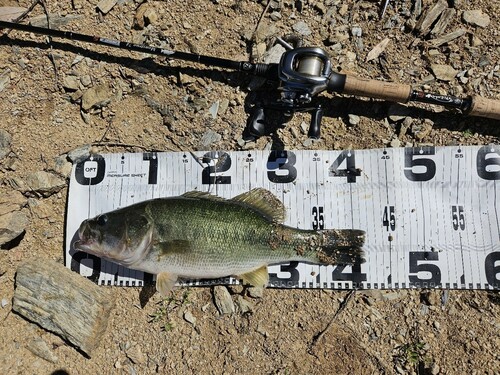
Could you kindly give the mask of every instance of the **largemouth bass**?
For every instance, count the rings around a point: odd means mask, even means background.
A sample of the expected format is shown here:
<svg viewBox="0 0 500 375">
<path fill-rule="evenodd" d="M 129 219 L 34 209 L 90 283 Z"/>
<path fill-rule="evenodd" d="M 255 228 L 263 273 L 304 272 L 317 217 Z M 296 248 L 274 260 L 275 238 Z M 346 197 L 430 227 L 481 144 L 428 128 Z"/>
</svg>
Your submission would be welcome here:
<svg viewBox="0 0 500 375">
<path fill-rule="evenodd" d="M 202 192 L 190 192 L 177 197 L 160 198 L 141 202 L 83 221 L 79 229 L 79 239 L 75 243 L 75 249 L 101 257 L 127 267 L 157 275 L 156 289 L 164 296 L 173 288 L 178 278 L 206 279 L 233 276 L 240 277 L 244 283 L 264 287 L 268 282 L 267 265 L 295 261 L 300 261 L 323 264 L 351 264 L 363 262 L 364 231 L 351 229 L 303 230 L 283 225 L 286 207 L 270 192 L 260 187 L 228 200 Z"/>
</svg>

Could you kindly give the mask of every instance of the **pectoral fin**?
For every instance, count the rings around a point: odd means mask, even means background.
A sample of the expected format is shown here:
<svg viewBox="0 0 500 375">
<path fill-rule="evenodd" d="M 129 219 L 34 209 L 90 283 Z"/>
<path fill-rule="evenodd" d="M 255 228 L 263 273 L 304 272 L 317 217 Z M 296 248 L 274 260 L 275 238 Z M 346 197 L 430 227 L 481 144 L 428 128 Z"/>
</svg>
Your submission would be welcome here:
<svg viewBox="0 0 500 375">
<path fill-rule="evenodd" d="M 162 297 L 166 297 L 173 289 L 177 280 L 177 275 L 165 272 L 160 272 L 156 277 L 156 289 L 160 294 Z"/>
<path fill-rule="evenodd" d="M 269 281 L 269 276 L 267 266 L 263 266 L 250 272 L 243 274 L 239 276 L 243 281 L 244 284 L 249 284 L 253 286 L 260 287 L 266 287 Z"/>
</svg>

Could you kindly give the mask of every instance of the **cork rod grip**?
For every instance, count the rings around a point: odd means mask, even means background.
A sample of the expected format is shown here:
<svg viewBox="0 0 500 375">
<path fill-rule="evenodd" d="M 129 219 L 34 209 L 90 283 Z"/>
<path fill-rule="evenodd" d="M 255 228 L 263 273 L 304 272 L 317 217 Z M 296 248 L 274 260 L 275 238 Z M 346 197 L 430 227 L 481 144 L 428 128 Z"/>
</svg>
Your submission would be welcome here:
<svg viewBox="0 0 500 375">
<path fill-rule="evenodd" d="M 401 84 L 360 78 L 347 75 L 345 78 L 345 85 L 342 92 L 345 94 L 368 97 L 396 102 L 406 102 L 409 100 L 411 92 L 411 86 L 406 84 Z"/>
<path fill-rule="evenodd" d="M 468 115 L 483 117 L 498 120 L 500 120 L 500 100 L 496 100 L 484 98 L 479 96 L 472 96 L 472 104 L 470 110 L 468 111 Z"/>
</svg>

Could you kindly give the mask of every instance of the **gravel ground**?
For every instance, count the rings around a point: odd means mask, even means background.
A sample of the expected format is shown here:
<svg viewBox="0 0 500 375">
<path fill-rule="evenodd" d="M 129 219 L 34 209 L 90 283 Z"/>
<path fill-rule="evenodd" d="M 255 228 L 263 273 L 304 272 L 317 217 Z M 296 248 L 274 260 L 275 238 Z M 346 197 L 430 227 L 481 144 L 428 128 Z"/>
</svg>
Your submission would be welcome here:
<svg viewBox="0 0 500 375">
<path fill-rule="evenodd" d="M 270 134 L 248 143 L 242 137 L 250 106 L 262 92 L 255 89 L 256 81 L 242 74 L 133 52 L 56 39 L 49 43 L 46 37 L 22 32 L 1 30 L 0 49 L 0 220 L 6 212 L 16 212 L 16 222 L 23 235 L 0 250 L 0 372 L 4 374 L 156 373 L 201 374 L 237 373 L 300 374 L 330 373 L 371 374 L 500 374 L 500 299 L 497 291 L 400 290 L 396 291 L 266 290 L 262 296 L 251 296 L 239 286 L 229 286 L 231 302 L 235 302 L 235 313 L 223 314 L 217 309 L 211 288 L 180 289 L 163 302 L 156 293 L 143 308 L 139 303 L 139 289 L 111 287 L 118 299 L 101 344 L 90 359 L 57 337 L 11 311 L 16 268 L 24 259 L 43 258 L 63 262 L 69 152 L 91 143 L 97 152 L 259 149 L 281 147 L 288 149 L 360 149 L 422 145 L 476 145 L 500 142 L 499 121 L 469 117 L 428 105 L 398 105 L 387 102 L 322 93 L 325 110 L 321 141 L 307 139 L 308 114 L 298 114 Z M 262 61 L 277 36 L 298 34 L 304 45 L 325 48 L 335 69 L 368 78 L 406 83 L 438 93 L 462 96 L 477 95 L 500 100 L 499 1 L 391 0 L 383 20 L 379 20 L 379 1 L 308 0 L 263 2 L 248 0 L 94 1 L 45 1 L 54 23 L 61 21 L 60 29 L 243 61 Z M 368 53 L 385 38 L 389 38 L 383 54 L 367 62 Z M 43 22 L 44 9 L 39 3 L 27 16 L 32 23 Z M 439 19 L 429 23 L 422 22 L 436 4 L 444 6 Z M 0 6 L 30 7 L 31 1 L 0 0 Z M 454 32 L 459 36 L 441 45 L 437 39 Z M 220 104 L 216 117 L 209 110 L 215 102 Z"/>
</svg>

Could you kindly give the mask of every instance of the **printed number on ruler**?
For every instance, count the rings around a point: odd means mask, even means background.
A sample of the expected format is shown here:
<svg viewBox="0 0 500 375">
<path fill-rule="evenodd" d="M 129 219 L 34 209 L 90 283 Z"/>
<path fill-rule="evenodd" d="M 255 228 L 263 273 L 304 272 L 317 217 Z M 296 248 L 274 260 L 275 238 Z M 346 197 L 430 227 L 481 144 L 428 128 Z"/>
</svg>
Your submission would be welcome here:
<svg viewBox="0 0 500 375">
<path fill-rule="evenodd" d="M 332 204 L 346 204 L 339 198 L 340 190 L 348 192 L 352 205 L 357 206 L 364 195 L 376 197 L 385 188 L 387 198 L 380 202 L 362 202 L 367 212 L 380 204 L 380 215 L 364 219 L 367 241 L 368 261 L 365 265 L 321 267 L 321 272 L 328 272 L 327 276 L 316 275 L 314 285 L 319 287 L 319 280 L 327 280 L 332 287 L 348 282 L 349 286 L 368 287 L 381 282 L 375 278 L 383 265 L 374 263 L 378 250 L 389 247 L 391 268 L 386 280 L 387 286 L 397 287 L 414 286 L 439 286 L 469 288 L 500 288 L 500 261 L 498 219 L 499 213 L 497 183 L 500 179 L 500 145 L 478 147 L 423 147 L 383 150 L 381 158 L 380 150 L 309 151 L 233 152 L 208 152 L 199 157 L 199 174 L 196 180 L 203 185 L 228 185 L 240 183 L 240 175 L 235 174 L 241 163 L 254 167 L 256 175 L 263 175 L 270 185 L 286 189 L 293 196 L 290 202 L 302 202 L 310 191 L 303 187 L 312 182 L 305 177 L 313 168 L 322 182 L 316 186 L 317 201 L 310 200 L 310 204 L 304 213 L 311 216 L 300 219 L 316 231 L 334 227 L 339 220 L 331 210 Z M 135 188 L 157 185 L 167 191 L 178 182 L 169 180 L 164 177 L 173 167 L 172 160 L 178 160 L 185 165 L 189 164 L 190 155 L 178 153 L 143 153 L 145 154 L 94 155 L 74 166 L 74 179 L 70 186 L 70 203 L 73 194 L 93 194 L 97 197 L 107 189 L 98 187 L 118 180 Z M 300 287 L 306 278 L 304 264 L 292 262 L 288 264 L 270 267 L 270 285 Z M 91 271 L 88 278 L 99 280 L 106 271 L 102 261 L 98 258 L 70 250 L 68 266 L 79 272 L 82 261 Z M 451 243 L 459 238 L 460 246 L 455 248 L 431 249 L 428 237 L 433 230 L 428 226 L 435 226 L 445 233 Z M 406 199 L 394 200 L 394 192 L 396 181 L 407 190 L 400 194 L 419 194 L 423 212 L 413 213 Z M 391 179 L 370 185 L 375 178 L 372 165 L 377 158 L 383 162 L 387 172 L 393 169 Z M 75 223 L 68 222 L 68 233 L 75 234 L 67 242 L 67 249 L 71 249 L 71 241 L 76 237 L 79 224 L 88 213 L 80 208 Z M 456 193 L 446 192 L 450 197 L 437 197 L 436 182 L 455 185 Z M 353 223 L 358 222 L 363 212 L 347 206 L 340 211 L 349 215 Z M 409 232 L 417 239 L 423 236 L 423 245 L 397 242 Z M 379 246 L 370 236 L 378 227 L 388 234 Z M 473 196 L 465 195 L 476 191 L 489 201 L 473 206 Z M 449 177 L 450 181 L 441 181 L 444 171 L 453 164 L 459 167 Z M 491 226 L 485 229 L 482 221 L 486 216 Z M 474 244 L 481 239 L 484 251 Z M 429 218 L 436 219 L 427 223 L 428 227 L 421 227 Z M 429 205 L 429 199 L 435 199 L 435 207 Z M 475 268 L 467 262 L 480 262 Z M 482 230 L 480 239 L 476 233 L 478 228 Z M 466 176 L 466 181 L 457 177 Z"/>
</svg>

